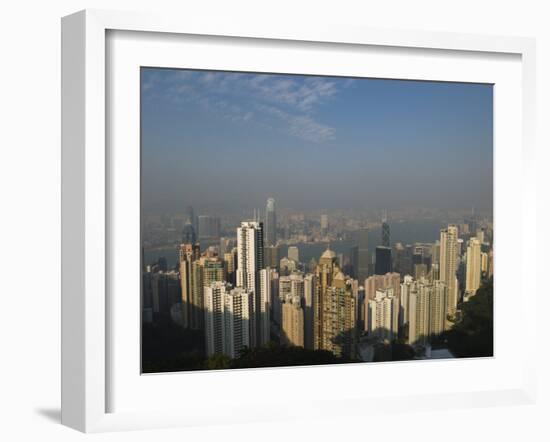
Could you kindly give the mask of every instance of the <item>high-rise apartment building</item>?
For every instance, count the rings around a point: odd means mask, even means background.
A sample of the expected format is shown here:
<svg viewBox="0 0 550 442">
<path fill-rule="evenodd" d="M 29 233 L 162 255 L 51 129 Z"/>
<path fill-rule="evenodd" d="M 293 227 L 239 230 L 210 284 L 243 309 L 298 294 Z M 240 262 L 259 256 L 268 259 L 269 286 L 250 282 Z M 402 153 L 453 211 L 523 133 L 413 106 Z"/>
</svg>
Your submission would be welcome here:
<svg viewBox="0 0 550 442">
<path fill-rule="evenodd" d="M 316 282 L 315 278 L 313 274 L 308 274 L 303 277 L 304 283 L 303 287 L 304 291 L 303 299 L 304 313 L 304 347 L 307 349 L 313 350 L 314 346 L 314 340 L 313 336 L 314 326 L 314 298 Z"/>
<path fill-rule="evenodd" d="M 486 275 L 488 273 L 489 255 L 487 252 L 482 252 L 481 255 L 481 271 L 482 275 Z"/>
<path fill-rule="evenodd" d="M 297 295 L 293 295 L 282 304 L 282 318 L 281 341 L 283 344 L 287 345 L 304 347 L 304 310 L 302 306 L 302 298 Z"/>
<path fill-rule="evenodd" d="M 458 260 L 459 256 L 458 247 L 458 226 L 449 224 L 447 228 L 440 231 L 440 243 L 439 266 L 439 279 L 446 284 L 448 290 L 447 315 L 454 316 L 456 312 L 458 300 L 458 283 L 456 273 L 458 269 Z"/>
<path fill-rule="evenodd" d="M 237 257 L 237 248 L 235 247 L 230 251 L 223 253 L 223 259 L 225 274 L 225 280 L 233 285 L 236 285 L 236 279 Z"/>
<path fill-rule="evenodd" d="M 275 287 L 273 281 L 277 274 L 275 269 L 267 267 L 259 271 L 260 287 L 260 292 L 258 308 L 260 313 L 257 316 L 259 333 L 258 338 L 258 345 L 266 345 L 270 340 L 271 314 L 271 306 L 273 303 L 273 298 L 277 296 L 277 292 L 273 291 Z"/>
<path fill-rule="evenodd" d="M 397 337 L 398 333 L 399 303 L 399 299 L 393 288 L 377 290 L 373 299 L 369 299 L 366 303 L 367 308 L 366 313 L 366 324 L 367 330 L 370 336 L 374 336 L 386 340 L 391 340 Z"/>
<path fill-rule="evenodd" d="M 333 278 L 332 285 L 326 288 L 323 294 L 322 305 L 322 331 L 319 348 L 330 351 L 337 356 L 349 358 L 354 358 L 356 354 L 357 338 L 357 315 L 356 300 L 352 292 L 351 281 L 346 279 L 342 272 L 338 270 Z"/>
<path fill-rule="evenodd" d="M 431 285 L 429 328 L 430 336 L 438 335 L 444 332 L 449 327 L 446 320 L 447 302 L 448 297 L 447 286 L 442 281 L 436 280 Z"/>
<path fill-rule="evenodd" d="M 209 357 L 215 354 L 223 354 L 225 347 L 225 324 L 224 320 L 225 304 L 225 296 L 230 290 L 231 286 L 223 282 L 214 282 L 204 288 L 205 331 L 206 345 L 206 352 Z"/>
<path fill-rule="evenodd" d="M 400 301 L 398 322 L 400 328 L 408 324 L 409 320 L 409 303 L 412 290 L 416 287 L 413 277 L 409 275 L 405 275 L 403 283 L 400 284 L 400 292 L 399 303 Z"/>
<path fill-rule="evenodd" d="M 275 206 L 275 200 L 272 198 L 268 198 L 266 206 L 265 234 L 265 244 L 269 246 L 275 246 L 277 242 L 277 231 L 276 233 L 277 226 Z"/>
<path fill-rule="evenodd" d="M 253 314 L 252 309 L 253 292 L 249 290 L 241 287 L 239 287 L 232 290 L 224 296 L 224 353 L 232 358 L 236 358 L 244 347 L 251 347 L 250 332 L 250 321 Z"/>
<path fill-rule="evenodd" d="M 465 295 L 466 299 L 475 294 L 481 283 L 481 270 L 482 266 L 481 241 L 476 237 L 469 239 L 466 255 L 466 274 Z"/>
<path fill-rule="evenodd" d="M 377 290 L 389 288 L 393 288 L 395 294 L 398 294 L 400 289 L 400 274 L 395 272 L 391 272 L 383 275 L 373 275 L 367 278 L 364 283 L 365 285 L 365 291 L 366 299 L 373 299 Z"/>
<path fill-rule="evenodd" d="M 179 268 L 181 289 L 182 319 L 183 328 L 199 329 L 199 325 L 196 321 L 196 317 L 194 313 L 192 290 L 193 285 L 192 278 L 192 263 L 200 258 L 200 246 L 192 243 L 185 243 L 180 245 L 179 254 Z"/>
<path fill-rule="evenodd" d="M 191 264 L 191 278 L 190 282 L 191 294 L 191 321 L 194 329 L 204 329 L 204 287 L 209 285 L 213 282 L 220 282 L 224 280 L 225 273 L 223 261 L 218 257 L 201 256 L 199 259 L 195 259 Z"/>
<path fill-rule="evenodd" d="M 447 286 L 441 281 L 435 281 L 431 283 L 425 280 L 415 281 L 411 284 L 408 299 L 408 343 L 411 345 L 425 345 L 430 341 L 431 337 L 441 334 L 447 327 L 446 315 L 447 311 Z"/>
<path fill-rule="evenodd" d="M 313 332 L 314 346 L 315 350 L 321 349 L 322 330 L 323 320 L 323 306 L 324 294 L 332 284 L 333 276 L 338 269 L 336 263 L 336 253 L 328 248 L 321 256 L 318 264 L 315 270 L 315 277 L 316 283 L 313 306 L 314 310 L 314 328 Z"/>
<path fill-rule="evenodd" d="M 252 292 L 252 315 L 250 319 L 251 332 L 250 335 L 250 343 L 251 347 L 256 347 L 261 340 L 261 331 L 258 325 L 260 320 L 260 285 L 259 272 L 265 267 L 264 262 L 263 239 L 263 223 L 255 221 L 243 221 L 237 231 L 237 247 L 238 251 L 237 277 L 237 286 Z"/>
<path fill-rule="evenodd" d="M 327 249 L 321 256 L 315 271 L 315 282 L 313 302 L 313 349 L 322 349 L 331 351 L 336 355 L 351 358 L 355 356 L 357 340 L 357 314 L 356 297 L 354 297 L 351 280 L 347 280 L 337 264 L 337 257 L 333 250 Z"/>
</svg>

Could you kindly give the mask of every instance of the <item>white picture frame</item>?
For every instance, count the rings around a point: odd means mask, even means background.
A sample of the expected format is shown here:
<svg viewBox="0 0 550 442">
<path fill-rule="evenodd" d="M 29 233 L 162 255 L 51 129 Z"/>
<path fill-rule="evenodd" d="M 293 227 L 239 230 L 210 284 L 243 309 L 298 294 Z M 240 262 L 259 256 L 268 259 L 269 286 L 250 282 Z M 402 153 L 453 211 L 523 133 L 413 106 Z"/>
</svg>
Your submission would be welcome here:
<svg viewBox="0 0 550 442">
<path fill-rule="evenodd" d="M 263 410 L 243 398 L 237 400 L 231 413 L 222 411 L 208 416 L 200 406 L 192 413 L 182 407 L 155 410 L 113 411 L 109 405 L 109 393 L 113 387 L 110 374 L 113 357 L 109 336 L 112 320 L 108 296 L 110 255 L 108 246 L 115 231 L 108 228 L 111 207 L 108 137 L 106 122 L 109 117 L 107 71 L 108 53 L 107 32 L 146 32 L 164 35 L 185 35 L 268 40 L 293 45 L 301 42 L 376 47 L 381 50 L 393 48 L 418 49 L 472 53 L 481 58 L 486 54 L 507 54 L 521 57 L 521 122 L 516 122 L 521 128 L 520 148 L 522 185 L 519 195 L 521 209 L 518 221 L 535 219 L 535 177 L 529 173 L 534 158 L 535 40 L 524 38 L 350 28 L 343 26 L 308 25 L 299 27 L 282 24 L 271 28 L 248 22 L 219 23 L 214 21 L 95 10 L 87 10 L 63 18 L 62 25 L 62 351 L 62 423 L 84 432 L 194 425 L 206 425 L 212 421 L 225 422 L 283 419 L 288 417 L 325 415 L 327 401 L 338 400 L 340 414 L 367 414 L 374 411 L 466 407 L 474 405 L 496 405 L 506 403 L 531 403 L 535 396 L 534 323 L 525 316 L 519 317 L 526 341 L 521 356 L 521 373 L 507 385 L 500 388 L 465 390 L 459 393 L 400 394 L 399 390 L 376 396 L 376 401 L 347 396 L 310 399 L 308 409 L 295 413 L 277 404 Z M 519 305 L 522 309 L 537 302 L 534 281 L 523 277 Z M 527 273 L 526 258 L 534 255 L 532 243 L 520 240 L 521 275 Z M 256 371 L 248 377 L 273 376 L 273 371 Z M 302 368 L 276 372 L 288 379 L 295 370 L 309 370 Z M 358 364 L 349 370 L 349 376 L 357 376 L 362 364 Z M 225 373 L 208 373 L 211 379 L 236 375 Z M 321 367 L 323 375 L 333 375 L 329 367 Z M 529 231 L 522 221 L 521 238 Z"/>
</svg>

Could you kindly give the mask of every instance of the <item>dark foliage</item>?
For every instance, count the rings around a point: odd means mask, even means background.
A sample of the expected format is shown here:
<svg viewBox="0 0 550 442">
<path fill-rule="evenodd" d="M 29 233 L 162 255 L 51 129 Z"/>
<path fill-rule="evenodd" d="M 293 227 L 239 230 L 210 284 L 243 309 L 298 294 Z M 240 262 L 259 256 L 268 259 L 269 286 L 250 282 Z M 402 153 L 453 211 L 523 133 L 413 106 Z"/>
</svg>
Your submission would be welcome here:
<svg viewBox="0 0 550 442">
<path fill-rule="evenodd" d="M 151 324 L 144 323 L 142 330 L 142 372 L 147 373 L 202 369 L 202 365 L 204 360 L 204 333 L 194 330 L 187 330 L 173 323 L 169 315 L 155 317 L 155 322 Z"/>
<path fill-rule="evenodd" d="M 373 362 L 394 361 L 412 360 L 415 356 L 415 352 L 413 347 L 401 342 L 395 341 L 391 343 L 382 343 L 375 346 L 375 351 L 373 359 Z"/>
<path fill-rule="evenodd" d="M 345 363 L 353 361 L 335 356 L 332 352 L 324 350 L 308 350 L 301 347 L 285 346 L 270 342 L 267 346 L 253 349 L 245 349 L 238 358 L 231 361 L 230 368 L 243 368 L 270 367 L 312 365 Z"/>
<path fill-rule="evenodd" d="M 462 312 L 460 320 L 455 324 L 451 330 L 445 333 L 445 337 L 447 341 L 448 347 L 453 354 L 458 357 L 480 357 L 493 356 L 493 281 L 489 280 L 482 285 L 475 294 L 466 302 L 462 304 L 461 309 Z"/>
</svg>

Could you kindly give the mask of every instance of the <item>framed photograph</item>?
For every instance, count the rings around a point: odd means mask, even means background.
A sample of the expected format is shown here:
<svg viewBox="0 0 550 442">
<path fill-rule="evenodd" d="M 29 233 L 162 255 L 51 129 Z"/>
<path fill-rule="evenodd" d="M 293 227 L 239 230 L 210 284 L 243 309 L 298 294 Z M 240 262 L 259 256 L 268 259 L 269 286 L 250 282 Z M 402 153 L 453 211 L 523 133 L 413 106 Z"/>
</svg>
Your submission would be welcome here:
<svg viewBox="0 0 550 442">
<path fill-rule="evenodd" d="M 85 432 L 342 415 L 363 415 L 400 410 L 453 408 L 532 402 L 535 390 L 534 321 L 526 312 L 537 300 L 528 264 L 533 252 L 528 219 L 535 219 L 534 181 L 528 172 L 533 156 L 534 75 L 534 43 L 531 39 L 337 27 L 269 27 L 103 11 L 85 11 L 63 18 L 62 351 L 62 423 Z"/>
</svg>

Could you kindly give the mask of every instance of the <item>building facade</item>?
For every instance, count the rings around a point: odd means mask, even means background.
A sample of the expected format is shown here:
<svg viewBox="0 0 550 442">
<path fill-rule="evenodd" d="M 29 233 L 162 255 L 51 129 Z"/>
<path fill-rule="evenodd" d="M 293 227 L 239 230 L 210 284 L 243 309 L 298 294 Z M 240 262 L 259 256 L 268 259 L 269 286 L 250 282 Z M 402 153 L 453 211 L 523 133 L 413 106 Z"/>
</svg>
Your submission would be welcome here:
<svg viewBox="0 0 550 442">
<path fill-rule="evenodd" d="M 236 274 L 237 286 L 252 292 L 252 315 L 250 319 L 250 343 L 251 347 L 256 347 L 261 340 L 261 330 L 258 325 L 260 321 L 260 308 L 258 308 L 260 301 L 260 285 L 259 272 L 264 268 L 263 235 L 263 223 L 255 221 L 243 221 L 237 231 L 237 267 Z"/>
</svg>

